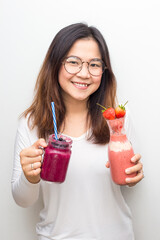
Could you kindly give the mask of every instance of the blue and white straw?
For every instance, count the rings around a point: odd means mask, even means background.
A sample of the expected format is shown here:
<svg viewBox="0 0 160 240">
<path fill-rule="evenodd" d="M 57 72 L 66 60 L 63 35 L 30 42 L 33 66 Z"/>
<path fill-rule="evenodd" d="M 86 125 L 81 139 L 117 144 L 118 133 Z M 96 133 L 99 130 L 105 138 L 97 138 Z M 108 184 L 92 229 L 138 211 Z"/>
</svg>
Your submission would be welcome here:
<svg viewBox="0 0 160 240">
<path fill-rule="evenodd" d="M 55 107 L 54 102 L 51 102 L 52 111 L 53 117 L 54 131 L 55 135 L 55 139 L 58 140 L 57 126 L 56 121 Z"/>
</svg>

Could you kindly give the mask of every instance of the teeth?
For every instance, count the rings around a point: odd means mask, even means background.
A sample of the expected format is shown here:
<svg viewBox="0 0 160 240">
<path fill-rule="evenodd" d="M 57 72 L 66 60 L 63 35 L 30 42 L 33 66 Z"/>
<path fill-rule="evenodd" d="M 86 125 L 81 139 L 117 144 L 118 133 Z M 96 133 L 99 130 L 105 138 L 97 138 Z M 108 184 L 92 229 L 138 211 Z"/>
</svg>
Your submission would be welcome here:
<svg viewBox="0 0 160 240">
<path fill-rule="evenodd" d="M 74 83 L 74 85 L 85 87 L 89 86 L 87 85 L 89 84 L 86 84 Z"/>
</svg>

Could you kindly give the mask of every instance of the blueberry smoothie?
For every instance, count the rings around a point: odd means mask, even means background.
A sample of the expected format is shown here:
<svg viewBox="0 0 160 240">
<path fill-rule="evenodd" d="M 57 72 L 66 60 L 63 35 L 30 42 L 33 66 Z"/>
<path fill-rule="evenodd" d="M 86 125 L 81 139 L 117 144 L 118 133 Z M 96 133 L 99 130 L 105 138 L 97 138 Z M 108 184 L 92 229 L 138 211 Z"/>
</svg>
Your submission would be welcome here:
<svg viewBox="0 0 160 240">
<path fill-rule="evenodd" d="M 55 139 L 55 135 L 54 134 L 49 136 L 49 140 L 48 145 L 45 149 L 45 152 L 43 160 L 42 167 L 40 175 L 43 180 L 53 182 L 61 183 L 65 180 L 71 153 L 72 140 L 68 137 L 62 136 L 64 135 L 59 136 L 58 140 Z"/>
</svg>

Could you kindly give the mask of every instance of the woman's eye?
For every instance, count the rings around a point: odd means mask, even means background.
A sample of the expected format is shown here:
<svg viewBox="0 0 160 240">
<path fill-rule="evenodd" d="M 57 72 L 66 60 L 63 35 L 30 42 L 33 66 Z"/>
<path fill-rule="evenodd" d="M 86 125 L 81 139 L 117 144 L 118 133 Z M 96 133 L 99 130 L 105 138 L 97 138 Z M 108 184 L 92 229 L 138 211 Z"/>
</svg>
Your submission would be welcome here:
<svg viewBox="0 0 160 240">
<path fill-rule="evenodd" d="M 68 61 L 69 64 L 73 65 L 77 65 L 80 64 L 76 61 Z"/>
<path fill-rule="evenodd" d="M 92 63 L 89 65 L 93 68 L 100 68 L 101 66 L 101 64 L 97 63 Z"/>
</svg>

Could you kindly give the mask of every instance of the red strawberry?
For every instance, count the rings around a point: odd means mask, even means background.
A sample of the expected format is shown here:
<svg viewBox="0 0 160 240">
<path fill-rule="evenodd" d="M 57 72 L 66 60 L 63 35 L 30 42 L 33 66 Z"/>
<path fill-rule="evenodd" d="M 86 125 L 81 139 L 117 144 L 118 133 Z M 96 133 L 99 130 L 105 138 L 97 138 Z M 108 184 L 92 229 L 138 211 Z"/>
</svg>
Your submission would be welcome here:
<svg viewBox="0 0 160 240">
<path fill-rule="evenodd" d="M 115 112 L 114 108 L 108 107 L 110 108 L 106 108 L 101 105 L 97 103 L 97 105 L 101 106 L 101 107 L 105 109 L 103 111 L 102 109 L 103 117 L 106 119 L 111 120 L 115 119 Z"/>
<path fill-rule="evenodd" d="M 124 117 L 126 113 L 125 106 L 128 102 L 128 100 L 124 105 L 120 104 L 122 105 L 118 105 L 118 106 L 115 110 L 115 112 L 116 118 L 120 118 Z"/>
<path fill-rule="evenodd" d="M 111 120 L 115 119 L 115 110 L 114 109 L 110 107 L 111 108 L 107 108 L 107 109 L 103 111 L 103 117 L 106 119 Z"/>
</svg>

